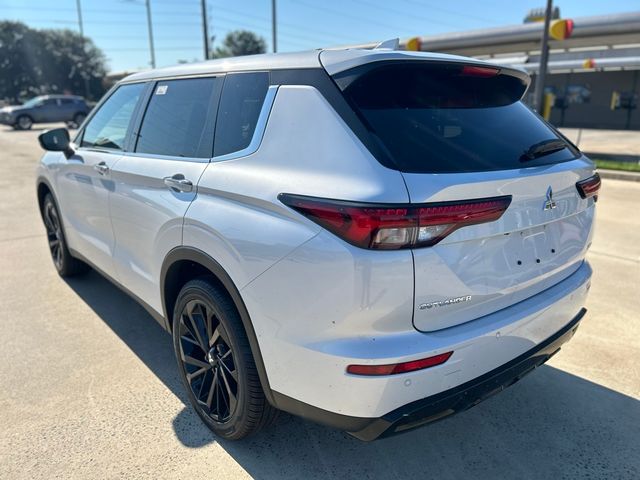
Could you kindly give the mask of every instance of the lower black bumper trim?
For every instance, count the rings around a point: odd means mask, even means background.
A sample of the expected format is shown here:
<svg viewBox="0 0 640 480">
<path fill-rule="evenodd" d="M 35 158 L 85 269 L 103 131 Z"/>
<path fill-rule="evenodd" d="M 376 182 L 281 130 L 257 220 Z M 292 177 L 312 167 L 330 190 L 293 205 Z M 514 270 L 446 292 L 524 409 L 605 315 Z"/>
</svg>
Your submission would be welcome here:
<svg viewBox="0 0 640 480">
<path fill-rule="evenodd" d="M 368 441 L 406 431 L 439 420 L 448 416 L 468 409 L 510 386 L 545 362 L 560 350 L 561 346 L 573 336 L 586 312 L 586 308 L 582 308 L 578 314 L 564 327 L 554 335 L 513 360 L 481 376 L 452 389 L 440 393 L 411 403 L 397 409 L 377 419 L 372 419 L 368 425 L 356 431 L 349 431 L 350 434 L 364 441 Z"/>
</svg>

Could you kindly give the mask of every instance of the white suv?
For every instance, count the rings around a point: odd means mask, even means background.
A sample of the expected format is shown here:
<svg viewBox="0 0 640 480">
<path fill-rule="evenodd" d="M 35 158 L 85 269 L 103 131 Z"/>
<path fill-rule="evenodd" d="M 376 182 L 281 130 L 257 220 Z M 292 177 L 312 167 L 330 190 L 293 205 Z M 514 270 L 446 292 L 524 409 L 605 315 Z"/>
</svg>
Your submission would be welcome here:
<svg viewBox="0 0 640 480">
<path fill-rule="evenodd" d="M 592 163 L 571 143 L 519 101 L 530 81 L 521 71 L 454 56 L 354 48 L 227 59 L 133 74 L 116 85 L 87 118 L 72 144 L 65 129 L 47 131 L 39 139 L 46 152 L 38 169 L 37 194 L 55 265 L 61 275 L 72 275 L 92 266 L 136 298 L 173 336 L 178 367 L 194 408 L 208 426 L 222 438 L 239 439 L 268 425 L 279 409 L 347 431 L 364 441 L 409 429 L 468 408 L 519 379 L 552 356 L 571 337 L 583 315 L 592 270 L 584 257 L 590 245 L 599 180 Z"/>
</svg>

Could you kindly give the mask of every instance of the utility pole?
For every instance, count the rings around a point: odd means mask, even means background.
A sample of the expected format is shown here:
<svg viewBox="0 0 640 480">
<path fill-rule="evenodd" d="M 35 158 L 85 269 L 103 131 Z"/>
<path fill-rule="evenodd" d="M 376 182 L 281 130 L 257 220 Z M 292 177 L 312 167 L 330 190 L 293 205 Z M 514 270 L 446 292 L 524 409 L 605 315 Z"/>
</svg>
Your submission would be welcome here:
<svg viewBox="0 0 640 480">
<path fill-rule="evenodd" d="M 81 4 L 81 0 L 76 0 L 77 11 L 79 31 L 82 37 L 84 37 L 83 20 L 82 15 Z M 87 77 L 83 75 L 84 84 L 85 96 L 88 99 L 90 95 L 90 90 L 89 81 Z"/>
<path fill-rule="evenodd" d="M 277 51 L 277 21 L 276 14 L 277 16 L 276 7 L 276 0 L 272 0 L 272 44 L 273 52 L 276 53 Z"/>
<path fill-rule="evenodd" d="M 154 46 L 153 35 L 152 22 L 151 9 L 150 0 L 146 0 L 147 17 L 148 29 L 149 42 L 151 61 L 151 67 L 156 69 L 156 64 Z"/>
<path fill-rule="evenodd" d="M 210 58 L 210 50 L 208 29 L 207 6 L 207 0 L 201 0 L 202 21 L 203 25 L 204 47 L 204 59 L 207 60 Z"/>
<path fill-rule="evenodd" d="M 81 35 L 84 36 L 83 25 L 83 21 L 81 7 L 81 0 L 76 0 L 77 11 L 79 30 Z"/>
<path fill-rule="evenodd" d="M 543 109 L 543 103 L 544 87 L 547 68 L 549 49 L 548 45 L 549 37 L 549 30 L 553 7 L 552 4 L 552 0 L 547 0 L 541 49 L 541 54 L 539 64 L 539 70 L 536 80 L 534 96 L 534 108 L 539 114 Z"/>
</svg>

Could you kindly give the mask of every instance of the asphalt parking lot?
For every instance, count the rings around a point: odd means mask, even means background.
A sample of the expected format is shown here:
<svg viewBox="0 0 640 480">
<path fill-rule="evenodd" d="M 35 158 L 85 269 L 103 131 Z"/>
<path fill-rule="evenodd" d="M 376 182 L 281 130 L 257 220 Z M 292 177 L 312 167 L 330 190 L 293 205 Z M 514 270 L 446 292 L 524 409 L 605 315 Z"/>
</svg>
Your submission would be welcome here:
<svg viewBox="0 0 640 480">
<path fill-rule="evenodd" d="M 605 180 L 598 206 L 597 231 L 589 258 L 595 271 L 588 305 L 589 312 L 573 340 L 547 364 L 503 393 L 462 414 L 400 436 L 365 444 L 336 431 L 283 414 L 273 428 L 242 443 L 218 442 L 187 405 L 174 362 L 170 338 L 143 309 L 96 273 L 68 281 L 58 278 L 50 259 L 35 200 L 34 169 L 41 154 L 36 138 L 39 131 L 19 132 L 0 126 L 0 478 L 292 478 L 436 478 L 440 480 L 463 478 L 640 478 L 640 183 Z"/>
</svg>

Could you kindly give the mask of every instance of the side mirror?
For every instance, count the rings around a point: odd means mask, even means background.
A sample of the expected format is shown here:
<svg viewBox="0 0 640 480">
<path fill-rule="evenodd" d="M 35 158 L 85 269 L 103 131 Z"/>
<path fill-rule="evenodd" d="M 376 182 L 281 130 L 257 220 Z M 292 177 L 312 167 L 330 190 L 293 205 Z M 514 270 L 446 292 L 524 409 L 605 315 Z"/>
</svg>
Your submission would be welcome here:
<svg viewBox="0 0 640 480">
<path fill-rule="evenodd" d="M 39 135 L 38 139 L 41 147 L 45 150 L 50 151 L 63 151 L 67 159 L 75 153 L 75 151 L 70 140 L 70 136 L 68 130 L 65 128 L 58 128 L 56 129 L 48 130 Z"/>
</svg>

